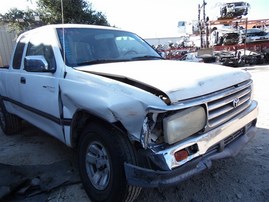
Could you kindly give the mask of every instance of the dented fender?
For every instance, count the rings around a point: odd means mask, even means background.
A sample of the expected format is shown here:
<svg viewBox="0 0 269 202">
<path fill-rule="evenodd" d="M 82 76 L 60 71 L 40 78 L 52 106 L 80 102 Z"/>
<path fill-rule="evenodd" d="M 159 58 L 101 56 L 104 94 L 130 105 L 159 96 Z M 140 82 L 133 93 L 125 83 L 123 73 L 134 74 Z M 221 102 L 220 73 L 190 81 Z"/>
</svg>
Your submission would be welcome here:
<svg viewBox="0 0 269 202">
<path fill-rule="evenodd" d="M 77 110 L 84 110 L 95 116 L 105 120 L 110 123 L 121 122 L 121 123 L 132 137 L 133 139 L 140 140 L 140 137 L 144 120 L 148 112 L 148 109 L 154 107 L 161 106 L 165 107 L 166 105 L 160 98 L 148 92 L 127 84 L 97 75 L 73 70 L 67 73 L 67 77 L 59 82 L 61 92 L 61 96 L 64 118 L 68 119 L 72 119 Z"/>
</svg>

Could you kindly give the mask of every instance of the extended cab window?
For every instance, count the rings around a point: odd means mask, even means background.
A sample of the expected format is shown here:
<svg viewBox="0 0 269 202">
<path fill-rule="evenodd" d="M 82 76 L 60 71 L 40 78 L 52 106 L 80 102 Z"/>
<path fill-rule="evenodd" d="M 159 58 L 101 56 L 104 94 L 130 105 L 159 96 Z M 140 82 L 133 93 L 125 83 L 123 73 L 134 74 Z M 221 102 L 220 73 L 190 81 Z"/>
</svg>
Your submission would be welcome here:
<svg viewBox="0 0 269 202">
<path fill-rule="evenodd" d="M 21 65 L 22 58 L 23 54 L 24 46 L 25 48 L 25 43 L 24 38 L 21 38 L 19 42 L 17 44 L 14 55 L 13 60 L 12 67 L 15 69 L 20 69 Z"/>
<path fill-rule="evenodd" d="M 30 40 L 27 50 L 26 55 L 26 56 L 43 55 L 46 60 L 48 64 L 48 68 L 51 69 L 56 69 L 56 62 L 53 51 L 51 46 L 46 44 L 39 39 L 38 38 L 34 38 Z"/>
</svg>

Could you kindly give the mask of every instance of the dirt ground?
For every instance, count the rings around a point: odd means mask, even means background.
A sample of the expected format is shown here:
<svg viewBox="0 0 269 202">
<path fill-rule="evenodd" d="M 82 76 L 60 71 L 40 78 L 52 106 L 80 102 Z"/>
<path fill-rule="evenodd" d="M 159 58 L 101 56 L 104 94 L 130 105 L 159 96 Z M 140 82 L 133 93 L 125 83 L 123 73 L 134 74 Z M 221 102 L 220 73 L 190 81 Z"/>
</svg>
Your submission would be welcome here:
<svg viewBox="0 0 269 202">
<path fill-rule="evenodd" d="M 162 189 L 143 189 L 136 202 L 145 202 L 149 201 L 160 202 L 173 202 L 178 201 L 195 202 L 210 201 L 214 202 L 241 201 L 247 202 L 260 201 L 269 201 L 269 94 L 269 65 L 265 66 L 258 66 L 245 68 L 245 70 L 250 72 L 253 77 L 255 87 L 254 96 L 259 103 L 260 111 L 257 126 L 257 135 L 236 157 L 217 161 L 213 165 L 211 169 L 180 184 L 174 187 Z M 16 185 L 15 181 L 16 175 L 20 176 L 21 181 L 26 179 L 22 176 L 27 174 L 32 180 L 24 181 L 22 186 L 14 190 L 21 191 L 13 198 L 9 198 L 6 200 L 19 201 L 40 201 L 59 202 L 63 201 L 67 202 L 76 201 L 85 202 L 90 201 L 84 191 L 80 182 L 74 162 L 74 153 L 60 142 L 47 135 L 41 131 L 25 123 L 24 130 L 19 134 L 10 136 L 6 136 L 0 131 L 0 186 L 2 181 L 6 180 L 13 183 L 13 189 Z M 5 187 L 1 186 L 0 192 L 5 193 L 5 190 L 10 191 L 10 187 Z M 7 173 L 12 168 L 15 174 L 10 177 Z M 24 198 L 25 193 L 28 193 L 28 197 Z M 45 187 L 41 182 L 47 182 Z M 10 167 L 7 165 L 14 165 Z"/>
</svg>

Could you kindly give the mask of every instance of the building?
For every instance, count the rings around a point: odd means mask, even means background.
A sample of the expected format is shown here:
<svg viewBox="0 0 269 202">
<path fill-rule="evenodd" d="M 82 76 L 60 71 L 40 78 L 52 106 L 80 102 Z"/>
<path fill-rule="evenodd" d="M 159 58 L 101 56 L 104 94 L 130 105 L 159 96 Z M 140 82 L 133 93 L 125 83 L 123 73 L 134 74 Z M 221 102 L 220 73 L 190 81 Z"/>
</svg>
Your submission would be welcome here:
<svg viewBox="0 0 269 202">
<path fill-rule="evenodd" d="M 16 34 L 13 32 L 9 32 L 8 29 L 7 25 L 0 25 L 0 67 L 7 66 L 9 65 L 9 63 L 16 40 Z"/>
<path fill-rule="evenodd" d="M 178 23 L 177 27 L 179 35 L 198 35 L 199 33 L 199 29 L 198 20 L 193 20 L 191 21 L 178 21 Z"/>
</svg>

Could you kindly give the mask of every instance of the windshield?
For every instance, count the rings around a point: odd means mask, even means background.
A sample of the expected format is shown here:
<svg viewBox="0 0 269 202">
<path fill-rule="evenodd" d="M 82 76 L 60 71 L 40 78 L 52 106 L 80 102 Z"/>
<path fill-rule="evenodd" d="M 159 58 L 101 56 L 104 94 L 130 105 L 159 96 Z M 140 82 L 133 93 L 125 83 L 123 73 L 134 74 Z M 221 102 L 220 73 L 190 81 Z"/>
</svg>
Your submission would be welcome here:
<svg viewBox="0 0 269 202">
<path fill-rule="evenodd" d="M 65 53 L 65 60 L 67 65 L 73 67 L 94 64 L 111 62 L 132 61 L 137 60 L 141 60 L 162 59 L 160 55 L 149 45 L 142 39 L 136 35 L 132 33 L 123 31 L 104 29 L 84 28 L 58 28 L 57 31 L 59 39 L 61 44 L 62 50 L 65 49 L 66 50 L 61 52 Z M 63 45 L 63 39 L 65 42 Z"/>
</svg>

